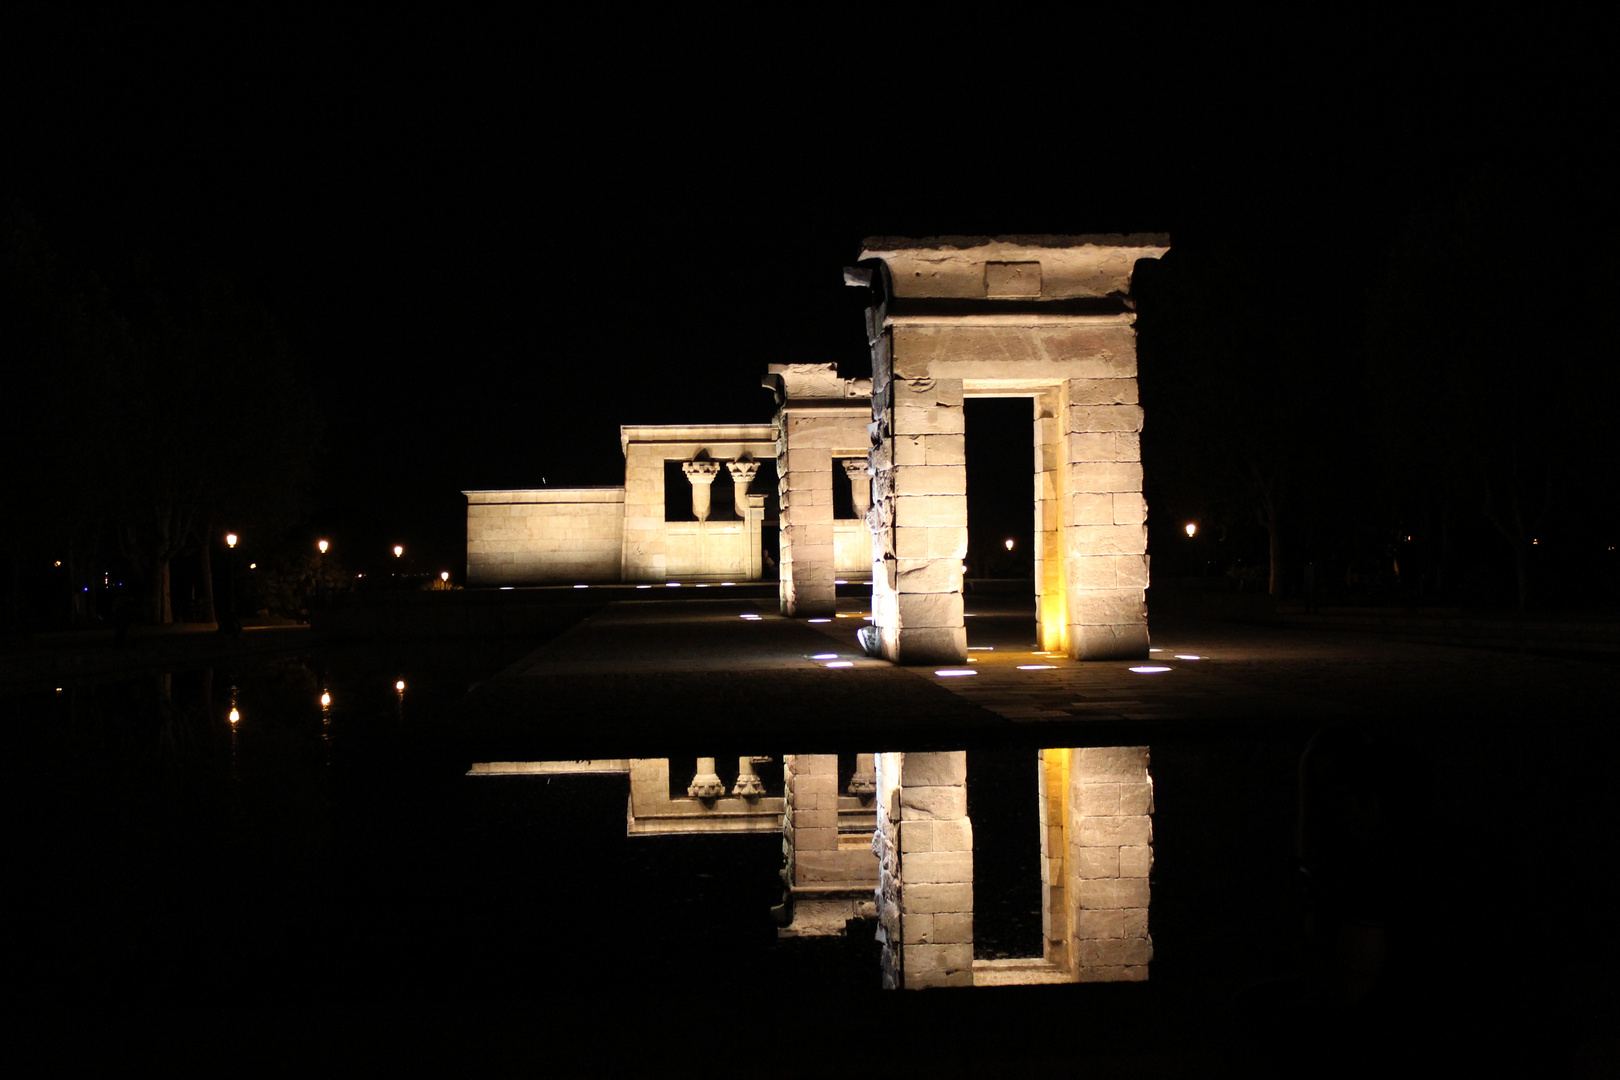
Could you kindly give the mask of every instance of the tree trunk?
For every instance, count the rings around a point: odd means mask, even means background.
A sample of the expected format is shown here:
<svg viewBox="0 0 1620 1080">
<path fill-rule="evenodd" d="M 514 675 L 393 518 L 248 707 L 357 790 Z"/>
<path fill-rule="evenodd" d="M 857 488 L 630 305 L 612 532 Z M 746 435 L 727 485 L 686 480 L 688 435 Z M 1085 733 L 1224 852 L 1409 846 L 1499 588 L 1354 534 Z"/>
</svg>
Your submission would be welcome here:
<svg viewBox="0 0 1620 1080">
<path fill-rule="evenodd" d="M 211 564 L 212 532 L 211 528 L 204 531 L 199 554 L 202 583 L 202 589 L 200 619 L 204 622 L 217 622 L 214 587 Z"/>
</svg>

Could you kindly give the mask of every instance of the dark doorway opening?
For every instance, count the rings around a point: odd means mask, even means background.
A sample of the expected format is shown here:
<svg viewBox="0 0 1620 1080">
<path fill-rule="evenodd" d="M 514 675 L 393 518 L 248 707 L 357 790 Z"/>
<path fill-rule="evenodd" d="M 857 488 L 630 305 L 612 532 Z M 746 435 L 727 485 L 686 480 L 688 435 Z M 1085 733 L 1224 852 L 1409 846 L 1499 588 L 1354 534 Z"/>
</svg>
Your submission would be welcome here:
<svg viewBox="0 0 1620 1080">
<path fill-rule="evenodd" d="M 967 750 L 967 800 L 973 832 L 974 870 L 974 948 L 976 960 L 1043 957 L 1037 756 L 1030 748 Z"/>
<path fill-rule="evenodd" d="M 971 579 L 1033 579 L 1034 500 L 1034 436 L 1032 399 L 1024 398 L 970 398 L 965 403 L 968 527 L 967 576 Z"/>
</svg>

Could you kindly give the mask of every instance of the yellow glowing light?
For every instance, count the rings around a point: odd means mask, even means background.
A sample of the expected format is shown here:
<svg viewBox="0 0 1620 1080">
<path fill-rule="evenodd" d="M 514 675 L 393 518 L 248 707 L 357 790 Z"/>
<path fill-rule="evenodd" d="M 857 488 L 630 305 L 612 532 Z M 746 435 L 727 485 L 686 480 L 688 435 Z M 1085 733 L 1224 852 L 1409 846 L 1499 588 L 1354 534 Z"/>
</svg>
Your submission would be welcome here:
<svg viewBox="0 0 1620 1080">
<path fill-rule="evenodd" d="M 227 533 L 225 539 L 228 547 L 234 549 L 238 540 L 237 534 L 233 533 Z"/>
<path fill-rule="evenodd" d="M 257 565 L 255 561 L 249 564 L 249 570 L 256 570 Z"/>
<path fill-rule="evenodd" d="M 940 669 L 935 672 L 936 676 L 947 677 L 971 676 L 977 674 L 976 670 L 970 669 Z"/>
<path fill-rule="evenodd" d="M 403 692 L 406 684 L 403 680 L 397 680 L 395 686 L 396 691 Z"/>
<path fill-rule="evenodd" d="M 442 571 L 440 576 L 442 581 L 447 583 L 450 575 L 448 571 Z"/>
<path fill-rule="evenodd" d="M 240 721 L 240 712 L 234 707 L 230 710 L 228 718 L 230 723 L 234 725 Z"/>
<path fill-rule="evenodd" d="M 969 656 L 965 658 L 965 662 L 969 662 L 970 663 L 975 662 L 979 662 L 979 658 Z"/>
<path fill-rule="evenodd" d="M 320 703 L 323 708 L 331 706 L 331 697 L 329 692 L 323 692 L 320 698 Z"/>
<path fill-rule="evenodd" d="M 1184 527 L 1186 535 L 1190 538 L 1196 534 L 1197 526 L 1195 523 L 1189 523 Z"/>
<path fill-rule="evenodd" d="M 62 565 L 60 560 L 56 560 L 54 563 L 55 568 L 56 567 L 60 567 Z"/>
<path fill-rule="evenodd" d="M 392 550 L 394 555 L 397 557 L 401 557 L 403 553 L 403 549 L 402 545 L 395 545 Z"/>
<path fill-rule="evenodd" d="M 1136 673 L 1161 673 L 1170 671 L 1172 669 L 1166 666 L 1145 665 L 1141 666 L 1133 666 L 1129 670 Z"/>
<path fill-rule="evenodd" d="M 1029 665 L 1018 665 L 1018 670 L 1047 670 L 1054 669 L 1056 665 L 1044 664 L 1031 664 Z"/>
<path fill-rule="evenodd" d="M 1006 550 L 1011 551 L 1014 549 L 1015 543 L 1014 539 L 1010 538 L 1004 541 Z"/>
<path fill-rule="evenodd" d="M 317 546 L 320 553 L 324 555 L 328 551 L 329 543 L 327 540 L 323 539 L 318 541 Z"/>
</svg>

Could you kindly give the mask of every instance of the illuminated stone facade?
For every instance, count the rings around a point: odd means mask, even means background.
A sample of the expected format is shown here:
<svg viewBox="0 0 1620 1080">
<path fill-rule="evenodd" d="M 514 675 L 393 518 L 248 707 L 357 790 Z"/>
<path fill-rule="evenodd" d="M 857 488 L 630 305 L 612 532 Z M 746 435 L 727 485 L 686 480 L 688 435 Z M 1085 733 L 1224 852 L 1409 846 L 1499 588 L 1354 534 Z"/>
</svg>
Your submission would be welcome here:
<svg viewBox="0 0 1620 1080">
<path fill-rule="evenodd" d="M 1037 598 L 1043 648 L 1085 660 L 1146 657 L 1148 642 L 1144 595 L 1148 580 L 1134 322 L 1128 294 L 1134 263 L 1169 250 L 1163 235 L 903 239 L 867 239 L 861 265 L 846 272 L 846 282 L 872 290 L 866 325 L 873 358 L 871 452 L 875 652 L 900 663 L 960 662 L 965 655 L 960 571 L 967 544 L 965 397 L 1023 397 L 1031 400 Z"/>
</svg>

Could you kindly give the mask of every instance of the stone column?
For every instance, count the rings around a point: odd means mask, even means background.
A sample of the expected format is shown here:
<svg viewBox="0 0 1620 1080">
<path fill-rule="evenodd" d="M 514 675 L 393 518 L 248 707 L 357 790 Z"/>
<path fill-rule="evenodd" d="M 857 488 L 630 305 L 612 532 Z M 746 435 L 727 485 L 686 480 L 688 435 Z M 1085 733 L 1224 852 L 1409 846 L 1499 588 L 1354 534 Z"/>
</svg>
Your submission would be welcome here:
<svg viewBox="0 0 1620 1080">
<path fill-rule="evenodd" d="M 688 788 L 688 796 L 703 799 L 719 798 L 727 792 L 724 785 L 717 775 L 714 757 L 699 757 L 697 761 L 696 774 Z"/>
<path fill-rule="evenodd" d="M 741 459 L 726 463 L 734 486 L 733 504 L 741 516 L 749 486 L 758 473 L 759 463 L 753 460 Z"/>
<path fill-rule="evenodd" d="M 747 576 L 749 580 L 757 581 L 763 577 L 763 530 L 764 508 L 766 498 L 765 494 L 746 494 L 745 516 L 748 550 Z"/>
<path fill-rule="evenodd" d="M 759 797 L 765 794 L 764 784 L 755 771 L 754 766 L 756 759 L 751 756 L 739 756 L 738 761 L 738 776 L 731 793 L 735 796 L 748 797 Z M 770 758 L 760 758 L 759 761 L 768 761 Z"/>
<path fill-rule="evenodd" d="M 871 845 L 840 846 L 838 825 L 839 807 L 837 754 L 819 755 L 789 755 L 784 757 L 783 878 L 791 898 L 792 922 L 780 932 L 783 936 L 815 936 L 844 933 L 850 919 L 869 914 L 877 870 Z"/>
<path fill-rule="evenodd" d="M 913 989 L 973 985 L 973 875 L 972 830 L 966 807 L 965 751 L 924 753 L 888 753 L 876 755 L 878 822 L 874 840 L 879 856 L 878 936 L 883 948 L 883 979 L 884 987 Z"/>
<path fill-rule="evenodd" d="M 855 767 L 848 785 L 848 794 L 859 797 L 866 797 L 875 793 L 874 755 L 857 753 Z"/>
<path fill-rule="evenodd" d="M 1063 418 L 1066 508 L 1063 521 L 1069 654 L 1077 659 L 1138 659 L 1149 655 L 1145 599 L 1148 576 L 1146 515 L 1140 448 L 1143 412 L 1138 402 L 1136 378 L 1069 379 Z"/>
<path fill-rule="evenodd" d="M 1073 936 L 1070 957 L 1071 969 L 1079 981 L 1145 981 L 1154 949 L 1148 926 L 1152 840 L 1153 791 L 1147 746 L 1111 748 L 1079 748 L 1070 750 L 1068 847 L 1066 863 L 1068 926 Z"/>
<path fill-rule="evenodd" d="M 842 465 L 851 485 L 851 494 L 857 518 L 865 520 L 871 505 L 871 486 L 868 460 L 863 458 L 843 459 Z"/>
<path fill-rule="evenodd" d="M 719 469 L 719 463 L 706 460 L 695 460 L 682 463 L 682 469 L 692 486 L 692 501 L 694 515 L 698 521 L 705 522 L 709 519 L 711 500 L 711 488 Z"/>
<path fill-rule="evenodd" d="M 962 594 L 962 563 L 967 547 L 966 471 L 962 380 L 902 376 L 890 366 L 886 348 L 875 352 L 873 412 L 875 434 L 872 526 L 874 547 L 873 620 L 879 654 L 901 664 L 960 663 L 966 655 Z"/>
</svg>

